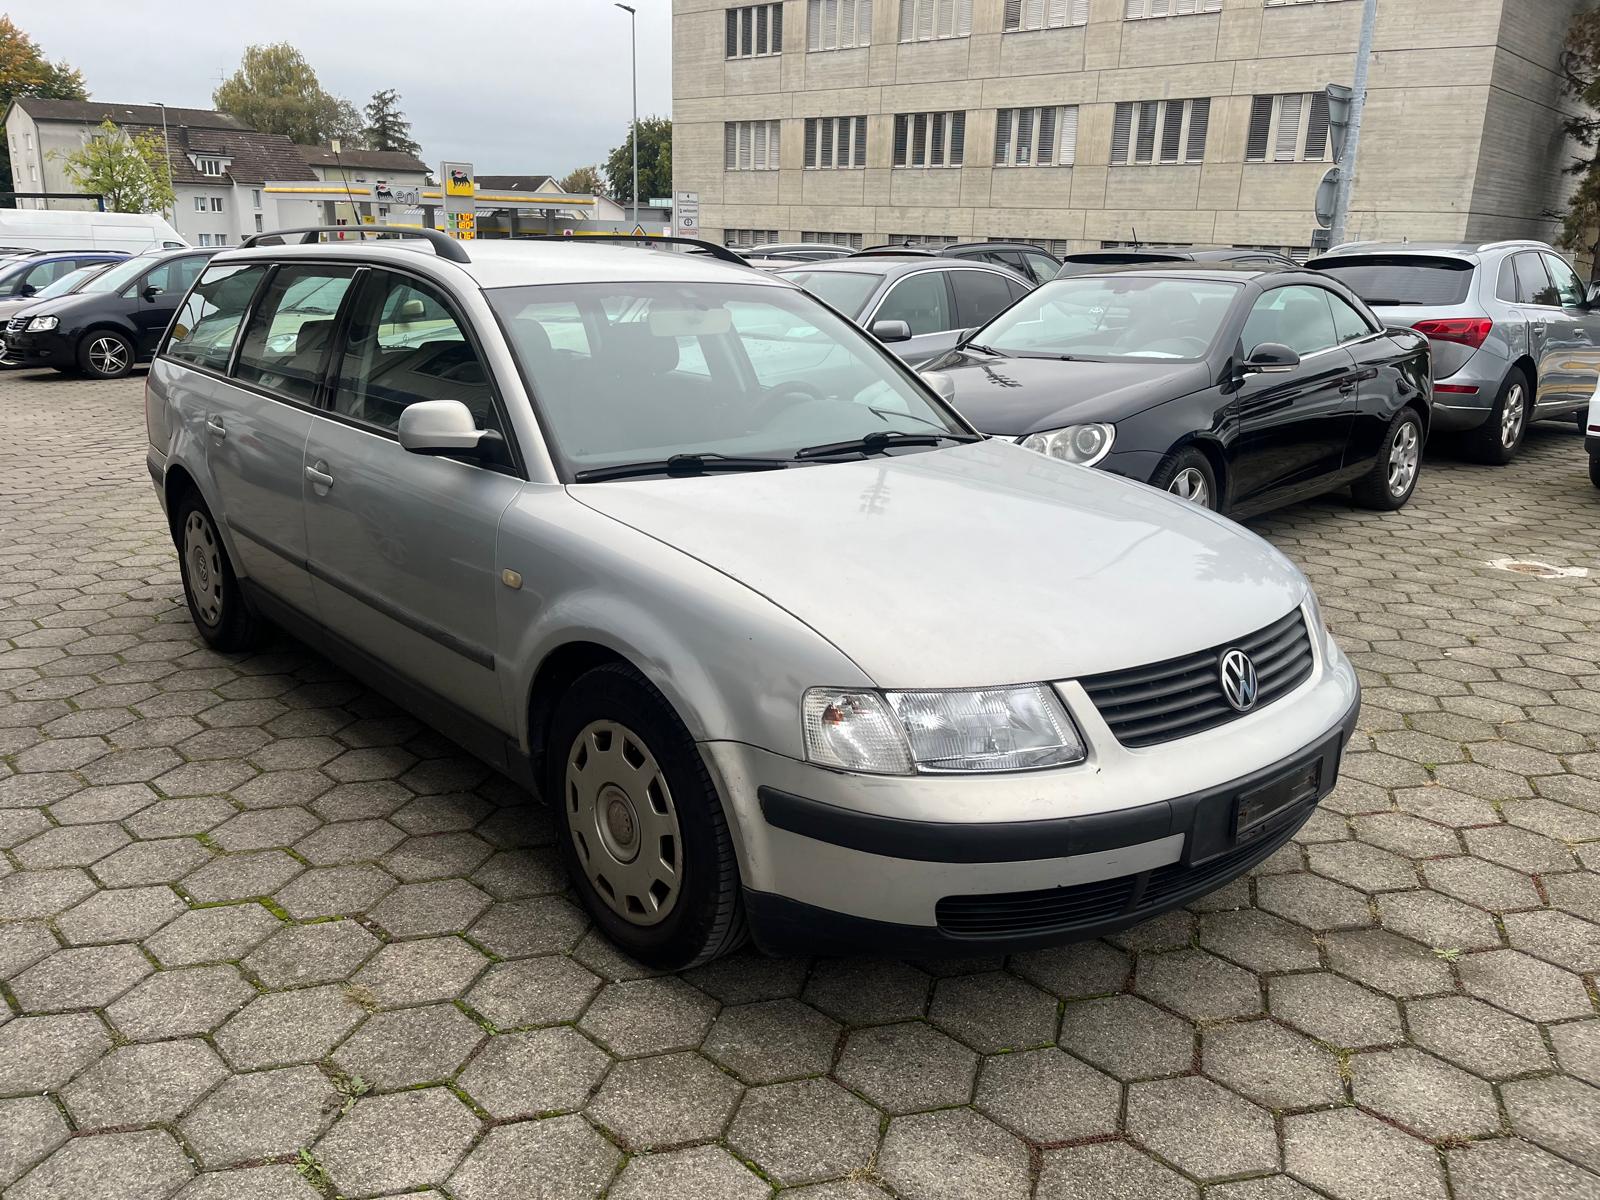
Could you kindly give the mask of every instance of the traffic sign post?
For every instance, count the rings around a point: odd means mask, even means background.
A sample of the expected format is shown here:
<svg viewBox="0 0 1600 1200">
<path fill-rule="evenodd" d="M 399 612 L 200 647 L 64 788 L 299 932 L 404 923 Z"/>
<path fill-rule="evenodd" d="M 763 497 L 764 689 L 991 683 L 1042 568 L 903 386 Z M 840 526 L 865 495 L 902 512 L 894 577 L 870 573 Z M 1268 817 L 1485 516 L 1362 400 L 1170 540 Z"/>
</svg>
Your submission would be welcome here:
<svg viewBox="0 0 1600 1200">
<path fill-rule="evenodd" d="M 674 223 L 677 236 L 696 238 L 700 238 L 699 215 L 699 196 L 697 192 L 687 191 L 679 191 L 674 194 Z"/>
</svg>

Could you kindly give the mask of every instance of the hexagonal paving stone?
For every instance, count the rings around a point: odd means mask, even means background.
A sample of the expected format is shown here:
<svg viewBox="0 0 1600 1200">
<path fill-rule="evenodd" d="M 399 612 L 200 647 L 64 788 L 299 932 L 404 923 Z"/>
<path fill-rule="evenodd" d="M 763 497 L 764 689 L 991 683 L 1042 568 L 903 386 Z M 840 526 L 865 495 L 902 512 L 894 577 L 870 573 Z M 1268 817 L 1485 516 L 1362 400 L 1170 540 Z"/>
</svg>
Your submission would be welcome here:
<svg viewBox="0 0 1600 1200">
<path fill-rule="evenodd" d="M 480 1120 L 449 1090 L 442 1087 L 360 1099 L 315 1146 L 315 1153 L 335 1185 L 342 1193 L 366 1195 L 443 1183 L 466 1152 L 480 1129 Z"/>
<path fill-rule="evenodd" d="M 1377 898 L 1381 922 L 1385 928 L 1426 945 L 1440 948 L 1481 949 L 1497 947 L 1502 944 L 1499 932 L 1488 913 L 1447 896 L 1428 890 L 1386 894 Z"/>
<path fill-rule="evenodd" d="M 740 1085 L 697 1054 L 680 1053 L 616 1063 L 587 1109 L 588 1115 L 632 1151 L 716 1137 L 721 1133 L 742 1093 Z"/>
<path fill-rule="evenodd" d="M 1410 997 L 1451 991 L 1455 985 L 1447 963 L 1427 947 L 1384 930 L 1330 932 L 1324 939 L 1329 964 L 1336 972 L 1391 996 Z"/>
<path fill-rule="evenodd" d="M 186 911 L 186 904 L 168 887 L 114 888 L 97 893 L 59 916 L 56 924 L 64 939 L 71 945 L 139 940 L 147 937 Z"/>
<path fill-rule="evenodd" d="M 576 1020 L 601 986 L 601 979 L 562 955 L 493 964 L 465 996 L 466 1003 L 501 1030 Z"/>
<path fill-rule="evenodd" d="M 1600 1174 L 1600 1090 L 1574 1079 L 1558 1076 L 1518 1080 L 1502 1085 L 1501 1094 L 1514 1131 L 1519 1135 Z"/>
<path fill-rule="evenodd" d="M 1169 1075 L 1191 1069 L 1195 1051 L 1194 1027 L 1136 997 L 1124 995 L 1067 1004 L 1062 1020 L 1060 1046 L 1123 1080 Z"/>
<path fill-rule="evenodd" d="M 622 1157 L 615 1147 L 576 1115 L 512 1124 L 491 1129 L 449 1181 L 452 1193 L 461 1200 L 523 1200 L 544 1190 L 551 1200 L 580 1200 L 599 1196 L 614 1174 Z M 559 1190 L 551 1190 L 554 1182 L 559 1180 Z"/>
<path fill-rule="evenodd" d="M 757 1163 L 767 1177 L 786 1187 L 867 1170 L 879 1143 L 879 1116 L 876 1111 L 829 1079 L 809 1079 L 749 1089 L 745 1094 L 727 1134 L 728 1145 L 743 1156 Z"/>
<path fill-rule="evenodd" d="M 897 1192 L 911 1200 L 941 1200 L 968 1197 L 996 1200 L 1027 1197 L 1030 1190 L 1028 1151 L 1015 1137 L 967 1108 L 897 1117 L 890 1122 L 879 1158 L 878 1171 Z"/>
<path fill-rule="evenodd" d="M 315 866 L 330 866 L 375 861 L 405 838 L 404 833 L 385 820 L 343 821 L 327 825 L 306 837 L 295 846 L 296 851 Z"/>
<path fill-rule="evenodd" d="M 276 891 L 274 898 L 291 917 L 300 920 L 365 913 L 398 885 L 394 878 L 374 864 L 317 868 L 307 871 Z"/>
<path fill-rule="evenodd" d="M 215 828 L 210 835 L 219 846 L 230 852 L 237 852 L 287 847 L 321 825 L 320 820 L 305 809 L 296 807 L 279 807 L 239 813 Z"/>
<path fill-rule="evenodd" d="M 172 1121 L 228 1073 L 214 1051 L 204 1041 L 188 1040 L 124 1046 L 110 1052 L 72 1081 L 62 1092 L 62 1099 L 79 1129 L 125 1125 L 141 1125 Z"/>
<path fill-rule="evenodd" d="M 217 858 L 184 879 L 183 888 L 199 904 L 268 896 L 304 870 L 300 863 L 283 851 L 274 849 Z"/>
<path fill-rule="evenodd" d="M 30 1096 L 21 1098 L 0 1100 L 0 1188 L 6 1187 L 47 1156 L 67 1139 L 69 1132 L 67 1124 L 54 1104 L 45 1096 Z"/>
<path fill-rule="evenodd" d="M 259 903 L 247 903 L 187 911 L 144 941 L 145 949 L 156 957 L 163 967 L 169 968 L 241 959 L 283 923 Z"/>
<path fill-rule="evenodd" d="M 469 929 L 469 936 L 492 952 L 506 958 L 528 957 L 572 950 L 588 928 L 589 922 L 579 908 L 561 896 L 540 896 L 532 899 L 495 904 Z"/>
<path fill-rule="evenodd" d="M 111 1040 L 100 1020 L 88 1012 L 53 1016 L 22 1017 L 0 1024 L 0 1093 L 17 1094 L 57 1090 L 78 1071 L 111 1048 Z"/>
<path fill-rule="evenodd" d="M 1135 990 L 1155 1002 L 1192 1019 L 1214 1020 L 1251 1015 L 1263 1009 L 1260 984 L 1253 975 L 1202 951 L 1181 950 L 1165 954 L 1141 956 L 1136 969 Z"/>
<path fill-rule="evenodd" d="M 944 979 L 936 985 L 928 1019 L 941 1029 L 983 1053 L 1019 1050 L 1053 1044 L 1057 1034 L 1057 1001 L 1051 995 L 1008 973 L 996 971 Z"/>
<path fill-rule="evenodd" d="M 194 835 L 207 832 L 235 813 L 236 809 L 221 797 L 198 797 L 177 799 L 163 799 L 142 810 L 135 816 L 124 821 L 124 827 L 136 837 L 143 839 L 159 839 Z"/>
<path fill-rule="evenodd" d="M 805 1002 L 849 1025 L 871 1025 L 918 1018 L 925 1015 L 933 982 L 926 973 L 903 962 L 849 959 L 820 961 L 813 967 L 803 994 Z"/>
<path fill-rule="evenodd" d="M 371 961 L 354 975 L 354 983 L 371 993 L 380 1005 L 393 1006 L 454 999 L 464 993 L 489 962 L 480 951 L 459 937 L 441 937 L 417 941 L 393 943 L 383 947 Z"/>
<path fill-rule="evenodd" d="M 327 1054 L 365 1015 L 365 1011 L 339 984 L 258 996 L 218 1030 L 214 1043 L 236 1070 L 317 1061 Z"/>
<path fill-rule="evenodd" d="M 1600 971 L 1600 925 L 1560 911 L 1546 910 L 1533 912 L 1507 913 L 1503 918 L 1510 945 L 1572 972 L 1589 973 Z"/>
<path fill-rule="evenodd" d="M 1352 888 L 1314 875 L 1298 874 L 1272 875 L 1257 882 L 1258 902 L 1261 908 L 1294 923 L 1316 931 L 1364 926 L 1373 923 L 1366 896 Z"/>
<path fill-rule="evenodd" d="M 344 1099 L 318 1069 L 310 1065 L 231 1075 L 196 1107 L 178 1126 L 186 1141 L 207 1169 L 297 1152 L 300 1147 L 309 1146 L 334 1118 Z"/>
<path fill-rule="evenodd" d="M 348 976 L 380 948 L 379 940 L 354 920 L 337 920 L 302 926 L 285 926 L 269 938 L 244 959 L 242 965 L 271 990 L 339 981 Z"/>
<path fill-rule="evenodd" d="M 1354 1048 L 1394 1044 L 1405 1040 L 1398 1007 L 1394 1001 L 1334 975 L 1320 973 L 1270 978 L 1268 982 L 1269 1008 L 1274 1016 L 1317 1039 L 1335 1046 Z"/>
<path fill-rule="evenodd" d="M 146 784 L 137 783 L 100 788 L 88 788 L 50 806 L 50 813 L 59 824 L 66 825 L 119 821 L 129 817 L 158 801 L 161 797 Z"/>
<path fill-rule="evenodd" d="M 707 1034 L 718 1005 L 703 993 L 677 978 L 659 978 L 616 983 L 604 987 L 588 1008 L 580 1023 L 582 1029 L 622 1057 L 698 1047 Z"/>
<path fill-rule="evenodd" d="M 1549 1021 L 1592 1014 L 1594 1010 L 1582 983 L 1577 976 L 1515 950 L 1502 950 L 1465 955 L 1456 964 L 1463 988 L 1468 993 L 1530 1020 Z"/>
<path fill-rule="evenodd" d="M 704 1041 L 703 1052 L 749 1084 L 762 1084 L 827 1073 L 840 1035 L 840 1025 L 809 1007 L 789 998 L 723 1008 Z"/>
<path fill-rule="evenodd" d="M 320 1200 L 321 1194 L 288 1163 L 211 1172 L 194 1179 L 175 1195 L 174 1200 Z"/>
<path fill-rule="evenodd" d="M 1492 1088 L 1484 1081 L 1425 1053 L 1410 1048 L 1357 1054 L 1351 1061 L 1354 1097 L 1357 1105 L 1432 1139 L 1489 1135 L 1500 1130 L 1500 1119 Z"/>
<path fill-rule="evenodd" d="M 88 866 L 128 844 L 132 839 L 119 825 L 107 824 L 54 827 L 15 848 L 12 852 L 21 866 L 28 870 Z"/>
<path fill-rule="evenodd" d="M 1198 939 L 1201 946 L 1254 972 L 1274 972 L 1318 967 L 1321 960 L 1314 937 L 1308 930 L 1256 909 L 1251 909 L 1207 914 L 1200 921 Z"/>
<path fill-rule="evenodd" d="M 1224 1025 L 1202 1032 L 1203 1072 L 1269 1109 L 1286 1110 L 1343 1102 L 1345 1095 L 1338 1059 L 1318 1044 L 1270 1020 Z"/>
<path fill-rule="evenodd" d="M 1600 1178 L 1515 1138 L 1476 1142 L 1447 1150 L 1448 1168 L 1456 1200 L 1515 1200 L 1519 1197 L 1559 1197 L 1563 1200 L 1600 1200 Z"/>
<path fill-rule="evenodd" d="M 384 867 L 402 880 L 408 882 L 469 875 L 491 856 L 493 848 L 481 838 L 471 833 L 462 832 L 409 838 L 383 857 Z"/>
<path fill-rule="evenodd" d="M 441 1004 L 373 1014 L 332 1055 L 333 1063 L 348 1076 L 359 1078 L 375 1089 L 386 1090 L 450 1079 L 486 1036 L 482 1029 L 453 1005 Z"/>
<path fill-rule="evenodd" d="M 97 1200 L 149 1200 L 170 1195 L 195 1172 L 172 1135 L 158 1129 L 72 1138 L 31 1171 L 6 1194 L 15 1200 L 72 1200 L 79 1196 L 93 1196 Z"/>
<path fill-rule="evenodd" d="M 84 871 L 75 867 L 56 870 L 25 870 L 0 879 L 0 920 L 10 921 L 45 918 L 72 906 L 96 890 L 95 881 Z"/>
<path fill-rule="evenodd" d="M 654 1200 L 662 1196 L 692 1196 L 718 1200 L 764 1200 L 771 1195 L 771 1187 L 725 1151 L 717 1147 L 703 1146 L 659 1154 L 637 1156 L 629 1162 L 608 1194 L 611 1200 Z"/>
<path fill-rule="evenodd" d="M 1050 1049 L 992 1056 L 983 1062 L 974 1106 L 1010 1130 L 1033 1142 L 1061 1142 L 1114 1133 L 1118 1128 L 1122 1090 L 1116 1081 L 1059 1049 Z"/>
<path fill-rule="evenodd" d="M 569 1026 L 524 1032 L 500 1034 L 491 1038 L 460 1077 L 459 1086 L 495 1119 L 512 1119 L 581 1109 L 611 1063 L 605 1053 Z"/>
<path fill-rule="evenodd" d="M 1137 1083 L 1129 1087 L 1127 1115 L 1129 1137 L 1203 1181 L 1247 1173 L 1276 1170 L 1279 1165 L 1278 1143 L 1270 1114 L 1205 1078 L 1185 1078 Z"/>
<path fill-rule="evenodd" d="M 46 1013 L 107 1005 L 153 971 L 151 964 L 134 945 L 117 944 L 60 950 L 29 968 L 11 982 L 12 991 L 25 1013 Z"/>
<path fill-rule="evenodd" d="M 1284 1121 L 1284 1154 L 1287 1171 L 1338 1200 L 1444 1200 L 1447 1194 L 1441 1168 L 1433 1147 L 1362 1112 L 1345 1108 L 1288 1117 Z"/>
<path fill-rule="evenodd" d="M 465 931 L 491 903 L 490 896 L 463 879 L 447 879 L 429 882 L 404 884 L 386 897 L 371 913 L 372 918 L 394 937 L 412 937 Z"/>
<path fill-rule="evenodd" d="M 1549 1031 L 1561 1069 L 1568 1074 L 1600 1087 L 1600 1021 L 1591 1019 L 1552 1026 Z"/>
<path fill-rule="evenodd" d="M 158 972 L 108 1008 L 106 1016 L 122 1035 L 137 1041 L 208 1034 L 257 994 L 232 965 L 216 965 Z"/>
<path fill-rule="evenodd" d="M 1432 889 L 1473 905 L 1495 911 L 1539 905 L 1542 901 L 1529 875 L 1470 856 L 1428 861 L 1420 865 Z"/>
<path fill-rule="evenodd" d="M 893 1114 L 967 1103 L 971 1098 L 979 1056 L 953 1040 L 920 1022 L 860 1029 L 850 1034 L 833 1073 L 841 1082 Z"/>
<path fill-rule="evenodd" d="M 134 842 L 93 865 L 93 873 L 107 888 L 121 888 L 160 883 L 176 883 L 213 857 L 213 851 L 199 842 L 186 837 Z"/>
<path fill-rule="evenodd" d="M 1128 981 L 1131 973 L 1131 959 L 1127 953 L 1102 941 L 1089 941 L 1013 955 L 1008 964 L 1011 970 L 1062 999 L 1082 999 L 1119 992 Z"/>
<path fill-rule="evenodd" d="M 1112 1142 L 1045 1151 L 1036 1196 L 1038 1200 L 1197 1200 L 1199 1190 L 1181 1175 L 1127 1144 Z"/>
<path fill-rule="evenodd" d="M 1552 1063 L 1536 1026 L 1470 997 L 1447 996 L 1409 1002 L 1406 1006 L 1407 1025 L 1415 1044 L 1479 1076 L 1495 1080 L 1550 1068 Z M 1559 1026 L 1551 1030 L 1559 1045 L 1559 1030 L 1568 1027 Z"/>
</svg>

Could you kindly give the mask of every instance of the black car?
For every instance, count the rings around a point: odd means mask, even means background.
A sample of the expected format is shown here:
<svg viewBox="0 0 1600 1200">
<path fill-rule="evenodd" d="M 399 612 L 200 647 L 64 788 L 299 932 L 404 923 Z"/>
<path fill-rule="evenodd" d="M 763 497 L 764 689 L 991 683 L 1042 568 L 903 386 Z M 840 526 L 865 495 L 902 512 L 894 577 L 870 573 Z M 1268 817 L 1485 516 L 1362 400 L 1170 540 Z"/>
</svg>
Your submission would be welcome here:
<svg viewBox="0 0 1600 1200">
<path fill-rule="evenodd" d="M 1410 330 L 1385 329 L 1355 295 L 1323 274 L 1303 270 L 1189 265 L 1127 268 L 1053 281 L 1033 291 L 926 368 L 962 414 L 987 434 L 1011 438 L 1053 457 L 1111 471 L 1234 515 L 1252 514 L 1348 485 L 1361 505 L 1392 510 L 1406 503 L 1416 485 L 1432 402 L 1428 340 Z"/>
<path fill-rule="evenodd" d="M 1027 243 L 997 242 L 968 242 L 936 246 L 924 244 L 916 246 L 888 244 L 869 247 L 855 252 L 854 256 L 877 256 L 888 255 L 936 257 L 975 260 L 1009 268 L 1037 285 L 1055 277 L 1059 268 L 1058 259 L 1040 247 Z"/>
<path fill-rule="evenodd" d="M 186 292 L 214 251 L 186 249 L 143 254 L 112 265 L 74 293 L 31 305 L 10 319 L 2 332 L 7 363 L 22 367 L 51 367 L 64 372 L 81 372 L 97 378 L 116 378 L 127 374 L 136 362 L 149 360 Z"/>
<path fill-rule="evenodd" d="M 1072 253 L 1065 256 L 1055 277 L 1060 278 L 1104 270 L 1109 267 L 1156 263 L 1189 262 L 1209 264 L 1236 263 L 1259 266 L 1277 266 L 1296 269 L 1299 265 L 1295 260 L 1276 252 L 1249 248 L 1212 247 L 1208 248 L 1170 249 L 1117 248 Z"/>
</svg>

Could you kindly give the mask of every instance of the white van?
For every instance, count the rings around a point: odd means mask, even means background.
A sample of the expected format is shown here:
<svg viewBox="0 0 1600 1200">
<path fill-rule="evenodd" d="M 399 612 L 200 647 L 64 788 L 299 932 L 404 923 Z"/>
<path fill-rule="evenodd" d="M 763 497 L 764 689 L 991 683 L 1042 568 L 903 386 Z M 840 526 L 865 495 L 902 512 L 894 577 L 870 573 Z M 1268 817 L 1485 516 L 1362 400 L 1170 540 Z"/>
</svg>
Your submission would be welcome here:
<svg viewBox="0 0 1600 1200">
<path fill-rule="evenodd" d="M 15 247 L 42 250 L 119 250 L 134 254 L 150 250 L 185 248 L 188 244 L 161 215 L 19 209 L 0 209 L 0 247 Z"/>
</svg>

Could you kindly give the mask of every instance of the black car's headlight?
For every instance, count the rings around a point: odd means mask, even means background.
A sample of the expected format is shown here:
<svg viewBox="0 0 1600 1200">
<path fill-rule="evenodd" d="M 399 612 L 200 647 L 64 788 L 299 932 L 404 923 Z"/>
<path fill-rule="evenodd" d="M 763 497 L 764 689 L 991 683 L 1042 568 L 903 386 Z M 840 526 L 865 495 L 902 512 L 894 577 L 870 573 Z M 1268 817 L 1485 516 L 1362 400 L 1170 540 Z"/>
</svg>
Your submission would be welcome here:
<svg viewBox="0 0 1600 1200">
<path fill-rule="evenodd" d="M 52 315 L 35 317 L 30 320 L 26 328 L 27 332 L 34 333 L 55 331 L 59 325 L 59 318 Z"/>
<path fill-rule="evenodd" d="M 1111 451 L 1115 438 L 1115 426 L 1109 423 L 1085 423 L 1060 429 L 1030 434 L 1019 440 L 1023 447 L 1063 461 L 1089 466 L 1097 464 Z"/>
</svg>

